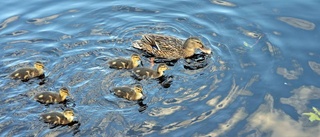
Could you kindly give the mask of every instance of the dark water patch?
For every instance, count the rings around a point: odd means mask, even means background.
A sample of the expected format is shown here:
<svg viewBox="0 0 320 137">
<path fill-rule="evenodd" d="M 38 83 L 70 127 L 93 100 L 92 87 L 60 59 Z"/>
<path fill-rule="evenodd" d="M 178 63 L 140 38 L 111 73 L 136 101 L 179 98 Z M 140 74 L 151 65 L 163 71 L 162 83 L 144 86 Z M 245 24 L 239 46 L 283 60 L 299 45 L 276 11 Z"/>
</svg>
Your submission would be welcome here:
<svg viewBox="0 0 320 137">
<path fill-rule="evenodd" d="M 204 54 L 196 54 L 191 57 L 185 59 L 185 63 L 186 63 L 184 66 L 185 69 L 194 70 L 203 68 L 207 66 L 208 65 L 207 60 L 208 57 L 210 59 L 210 54 L 209 57 L 203 53 Z M 212 60 L 208 60 L 211 61 L 212 61 Z"/>
</svg>

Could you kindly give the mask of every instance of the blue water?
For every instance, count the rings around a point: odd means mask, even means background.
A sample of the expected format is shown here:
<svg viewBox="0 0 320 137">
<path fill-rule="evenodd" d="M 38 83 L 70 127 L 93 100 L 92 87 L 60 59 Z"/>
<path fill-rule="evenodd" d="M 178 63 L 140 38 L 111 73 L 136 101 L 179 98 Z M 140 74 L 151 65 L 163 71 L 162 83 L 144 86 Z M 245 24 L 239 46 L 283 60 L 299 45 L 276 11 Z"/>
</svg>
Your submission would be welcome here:
<svg viewBox="0 0 320 137">
<path fill-rule="evenodd" d="M 302 113 L 311 112 L 313 106 L 319 108 L 320 88 L 319 77 L 320 73 L 319 26 L 320 19 L 318 17 L 320 2 L 316 0 L 302 1 L 297 0 L 285 1 L 270 0 L 224 1 L 217 0 L 189 1 L 180 0 L 170 1 L 127 1 L 123 0 L 113 1 L 92 0 L 88 1 L 39 1 L 25 1 L 12 0 L 0 2 L 1 13 L 0 18 L 1 77 L 0 94 L 0 136 L 227 136 L 273 136 L 307 137 L 319 135 L 319 122 L 311 122 Z M 139 39 L 146 33 L 155 33 L 175 36 L 184 39 L 191 36 L 198 36 L 214 53 L 207 57 L 204 66 L 196 69 L 187 69 L 188 60 L 179 59 L 164 75 L 171 77 L 171 83 L 167 87 L 160 84 L 158 80 L 137 80 L 131 77 L 130 71 L 109 69 L 106 61 L 119 57 L 129 58 L 132 53 L 142 53 L 131 47 L 131 41 Z M 124 100 L 110 94 L 109 89 L 115 86 L 131 85 L 139 83 L 143 86 L 146 97 L 143 102 L 149 107 L 140 113 L 138 103 Z M 43 82 L 34 78 L 26 83 L 6 77 L 17 68 L 31 66 L 36 61 L 44 62 L 46 76 Z M 75 123 L 67 126 L 54 126 L 44 123 L 38 118 L 41 113 L 53 111 L 61 111 L 67 107 L 75 110 Z M 65 104 L 44 105 L 34 101 L 32 96 L 43 91 L 56 91 L 63 86 L 69 87 L 72 95 Z M 142 56 L 143 66 L 150 66 L 149 57 Z"/>
</svg>

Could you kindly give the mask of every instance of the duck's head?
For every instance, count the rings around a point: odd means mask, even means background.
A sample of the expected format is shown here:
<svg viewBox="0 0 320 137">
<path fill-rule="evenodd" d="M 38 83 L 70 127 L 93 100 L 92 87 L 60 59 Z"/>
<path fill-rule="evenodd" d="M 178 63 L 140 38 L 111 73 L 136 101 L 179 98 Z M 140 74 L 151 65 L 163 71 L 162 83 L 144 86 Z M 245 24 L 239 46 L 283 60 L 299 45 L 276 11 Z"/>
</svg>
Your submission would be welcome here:
<svg viewBox="0 0 320 137">
<path fill-rule="evenodd" d="M 38 62 L 35 63 L 34 66 L 37 70 L 41 70 L 44 69 L 44 64 L 43 63 L 38 61 Z"/>
<path fill-rule="evenodd" d="M 169 69 L 167 65 L 164 63 L 160 63 L 157 70 L 159 71 L 157 72 L 162 72 Z"/>
<path fill-rule="evenodd" d="M 67 121 L 72 121 L 74 117 L 74 111 L 72 109 L 68 108 L 63 111 L 63 115 L 69 120 Z"/>
<path fill-rule="evenodd" d="M 59 92 L 61 96 L 65 96 L 65 97 L 69 95 L 70 95 L 69 92 L 69 90 L 65 87 L 61 87 L 63 88 L 60 88 Z"/>
<path fill-rule="evenodd" d="M 192 50 L 191 51 L 195 49 L 199 49 L 203 52 L 207 54 L 211 54 L 211 49 L 208 48 L 204 46 L 204 45 L 200 39 L 196 37 L 191 37 L 187 39 L 184 44 L 184 48 L 188 50 Z"/>
<path fill-rule="evenodd" d="M 140 93 L 143 94 L 143 89 L 141 85 L 138 84 L 134 86 L 134 90 L 136 93 Z"/>
<path fill-rule="evenodd" d="M 137 54 L 132 54 L 131 56 L 131 60 L 134 61 L 140 61 L 141 59 L 139 55 Z"/>
</svg>

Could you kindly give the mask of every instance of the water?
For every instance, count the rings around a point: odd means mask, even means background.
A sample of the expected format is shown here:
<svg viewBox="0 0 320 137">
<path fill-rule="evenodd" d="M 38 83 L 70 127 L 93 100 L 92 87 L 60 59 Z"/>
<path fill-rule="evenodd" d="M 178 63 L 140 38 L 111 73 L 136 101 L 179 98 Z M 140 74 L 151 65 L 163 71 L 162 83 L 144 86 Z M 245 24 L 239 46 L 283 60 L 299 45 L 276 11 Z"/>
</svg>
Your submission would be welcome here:
<svg viewBox="0 0 320 137">
<path fill-rule="evenodd" d="M 319 60 L 319 22 L 318 13 L 320 4 L 317 0 L 281 2 L 273 0 L 263 1 L 235 1 L 231 2 L 214 0 L 208 0 L 196 2 L 183 0 L 159 2 L 143 1 L 101 1 L 97 0 L 85 1 L 22 1 L 12 0 L 1 3 L 0 27 L 1 47 L 1 81 L 0 136 L 167 136 L 288 136 L 295 137 L 319 135 L 319 122 L 309 122 L 307 117 L 300 114 L 312 111 L 313 106 L 319 108 L 320 86 L 318 81 L 320 73 Z M 144 80 L 138 81 L 132 78 L 130 71 L 109 69 L 106 62 L 110 59 L 118 57 L 128 57 L 133 53 L 142 53 L 131 47 L 131 43 L 145 33 L 159 33 L 184 38 L 191 36 L 198 36 L 214 53 L 206 57 L 200 68 L 190 69 L 190 60 L 179 59 L 165 74 L 172 81 L 165 87 L 157 80 Z M 114 86 L 131 85 L 141 83 L 147 97 L 143 102 L 149 107 L 140 113 L 138 103 L 120 99 L 109 93 L 109 89 Z M 43 61 L 46 67 L 44 85 L 38 78 L 25 82 L 13 80 L 6 76 L 18 68 L 32 65 L 36 61 Z M 76 114 L 75 123 L 67 126 L 54 126 L 44 123 L 39 118 L 39 114 L 51 111 L 61 111 L 67 107 L 73 108 Z M 70 88 L 72 95 L 65 104 L 57 104 L 46 106 L 32 100 L 34 95 L 43 91 L 56 91 L 63 86 Z M 149 58 L 142 56 L 143 66 L 150 66 Z"/>
</svg>

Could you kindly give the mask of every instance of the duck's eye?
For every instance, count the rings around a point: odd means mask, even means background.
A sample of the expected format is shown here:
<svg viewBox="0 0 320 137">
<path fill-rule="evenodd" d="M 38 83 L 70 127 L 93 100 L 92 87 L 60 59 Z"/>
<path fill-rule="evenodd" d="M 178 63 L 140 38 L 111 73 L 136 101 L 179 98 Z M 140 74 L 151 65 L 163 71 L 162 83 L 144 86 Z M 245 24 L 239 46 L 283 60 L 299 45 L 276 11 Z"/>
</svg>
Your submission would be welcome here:
<svg viewBox="0 0 320 137">
<path fill-rule="evenodd" d="M 203 44 L 202 43 L 197 41 L 197 44 L 201 45 L 200 46 L 201 49 L 203 46 Z"/>
</svg>

